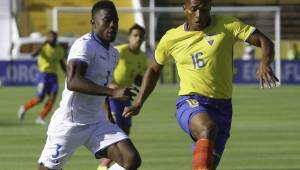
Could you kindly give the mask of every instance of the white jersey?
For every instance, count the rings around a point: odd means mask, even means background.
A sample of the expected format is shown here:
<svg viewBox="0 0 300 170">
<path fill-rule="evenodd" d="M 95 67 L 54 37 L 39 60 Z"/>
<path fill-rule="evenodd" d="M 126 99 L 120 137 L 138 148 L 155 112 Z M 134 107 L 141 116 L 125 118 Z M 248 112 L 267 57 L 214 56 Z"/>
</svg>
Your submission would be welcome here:
<svg viewBox="0 0 300 170">
<path fill-rule="evenodd" d="M 99 85 L 105 86 L 111 83 L 112 79 L 112 74 L 118 59 L 118 52 L 114 47 L 110 45 L 108 49 L 104 47 L 98 37 L 92 33 L 88 33 L 75 41 L 75 42 L 72 46 L 68 56 L 68 62 L 71 60 L 78 60 L 88 64 L 88 66 L 85 77 L 90 80 Z M 61 115 L 64 120 L 71 123 L 75 123 L 81 125 L 94 123 L 105 120 L 105 113 L 103 109 L 104 102 L 105 96 L 90 95 L 78 92 L 68 90 L 65 84 L 65 88 L 63 92 L 62 97 L 59 108 L 64 115 Z"/>
</svg>

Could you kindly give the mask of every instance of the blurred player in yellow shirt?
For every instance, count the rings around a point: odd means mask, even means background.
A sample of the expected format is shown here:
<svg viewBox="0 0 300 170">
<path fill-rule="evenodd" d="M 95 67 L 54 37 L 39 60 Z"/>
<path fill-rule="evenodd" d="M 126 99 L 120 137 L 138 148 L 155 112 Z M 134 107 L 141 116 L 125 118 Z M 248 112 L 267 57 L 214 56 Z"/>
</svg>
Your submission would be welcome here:
<svg viewBox="0 0 300 170">
<path fill-rule="evenodd" d="M 64 60 L 65 53 L 63 47 L 57 44 L 57 33 L 53 31 L 49 31 L 45 43 L 40 46 L 37 50 L 33 52 L 33 57 L 38 56 L 38 65 L 39 73 L 37 81 L 37 92 L 35 97 L 30 100 L 20 107 L 18 114 L 19 119 L 23 121 L 26 111 L 27 111 L 34 106 L 41 103 L 44 99 L 47 94 L 49 97 L 43 108 L 40 112 L 38 117 L 35 123 L 45 125 L 46 123 L 44 119 L 53 107 L 58 91 L 57 70 L 59 64 L 62 68 L 64 72 L 66 72 L 66 68 Z"/>
<path fill-rule="evenodd" d="M 113 74 L 113 80 L 110 86 L 112 88 L 119 88 L 133 86 L 140 86 L 142 81 L 143 75 L 147 67 L 148 61 L 146 54 L 140 48 L 145 38 L 145 29 L 141 26 L 135 23 L 129 30 L 128 43 L 117 46 L 116 47 L 119 53 L 119 58 Z M 125 107 L 131 105 L 131 100 L 123 101 L 109 98 L 109 102 L 110 111 L 116 124 L 129 136 L 131 124 L 131 117 L 122 117 L 122 114 Z M 105 170 L 109 165 L 111 161 L 108 159 L 103 159 L 99 165 L 98 170 Z"/>
<path fill-rule="evenodd" d="M 233 49 L 234 43 L 238 40 L 244 41 L 256 46 L 261 47 L 262 53 L 262 59 L 257 71 L 257 77 L 260 81 L 262 88 L 266 87 L 270 88 L 276 86 L 277 79 L 273 73 L 270 65 L 274 57 L 274 46 L 271 40 L 254 27 L 243 23 L 234 17 L 219 15 L 211 15 L 211 0 L 184 0 L 184 11 L 186 18 L 186 22 L 182 25 L 174 29 L 169 30 L 161 39 L 155 51 L 155 59 L 150 65 L 145 74 L 140 91 L 135 101 L 131 106 L 124 109 L 124 117 L 138 114 L 143 104 L 154 88 L 164 65 L 171 59 L 175 60 L 180 80 L 180 85 L 179 96 L 176 103 L 176 118 L 178 123 L 182 130 L 188 134 L 194 142 L 193 155 L 193 170 L 215 170 L 218 165 L 230 134 L 231 121 L 232 117 L 232 106 L 231 102 L 232 92 L 233 62 Z"/>
</svg>

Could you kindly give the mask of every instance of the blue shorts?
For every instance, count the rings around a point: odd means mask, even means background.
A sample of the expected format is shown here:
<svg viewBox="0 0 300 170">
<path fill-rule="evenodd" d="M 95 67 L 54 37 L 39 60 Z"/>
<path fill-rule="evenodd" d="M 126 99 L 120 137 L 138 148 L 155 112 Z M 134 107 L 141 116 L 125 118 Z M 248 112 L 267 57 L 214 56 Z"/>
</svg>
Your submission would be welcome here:
<svg viewBox="0 0 300 170">
<path fill-rule="evenodd" d="M 115 117 L 116 122 L 119 127 L 129 126 L 130 128 L 131 124 L 131 120 L 132 122 L 131 116 L 126 118 L 122 116 L 123 111 L 126 106 L 130 106 L 131 104 L 131 102 L 129 101 L 123 101 L 117 100 L 110 98 L 109 97 L 109 102 L 110 108 L 112 113 Z"/>
<path fill-rule="evenodd" d="M 213 99 L 198 95 L 193 95 L 189 96 L 181 96 L 177 99 L 176 104 L 177 109 L 176 113 L 176 117 L 179 125 L 186 133 L 190 135 L 193 140 L 196 140 L 191 136 L 190 122 L 192 117 L 196 114 L 200 112 L 205 112 L 209 115 L 216 125 L 218 129 L 218 133 L 217 134 L 214 148 L 214 152 L 220 156 L 221 156 L 225 147 L 226 142 L 230 135 L 231 122 L 232 118 L 232 108 L 231 99 Z"/>
<path fill-rule="evenodd" d="M 37 91 L 36 96 L 40 97 L 44 97 L 47 94 L 53 93 L 57 93 L 59 88 L 58 83 L 57 76 L 56 74 L 48 73 L 44 73 L 40 72 L 38 76 L 37 83 Z"/>
</svg>

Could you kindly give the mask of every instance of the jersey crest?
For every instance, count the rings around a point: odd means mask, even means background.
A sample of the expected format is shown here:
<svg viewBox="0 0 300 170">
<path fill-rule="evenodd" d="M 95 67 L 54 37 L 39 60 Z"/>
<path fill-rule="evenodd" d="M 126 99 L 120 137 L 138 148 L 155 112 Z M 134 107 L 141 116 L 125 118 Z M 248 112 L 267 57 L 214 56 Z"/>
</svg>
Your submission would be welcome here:
<svg viewBox="0 0 300 170">
<path fill-rule="evenodd" d="M 205 36 L 205 38 L 208 44 L 212 46 L 214 42 L 214 38 L 216 34 L 207 34 L 209 35 Z"/>
</svg>

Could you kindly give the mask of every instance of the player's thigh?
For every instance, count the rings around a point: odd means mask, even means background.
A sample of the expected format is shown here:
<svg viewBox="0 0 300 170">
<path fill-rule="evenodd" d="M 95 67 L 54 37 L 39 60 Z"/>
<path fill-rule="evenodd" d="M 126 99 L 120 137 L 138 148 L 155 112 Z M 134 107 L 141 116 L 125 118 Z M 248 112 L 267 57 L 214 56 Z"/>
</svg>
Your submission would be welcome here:
<svg viewBox="0 0 300 170">
<path fill-rule="evenodd" d="M 124 109 L 126 106 L 130 106 L 131 105 L 130 101 L 121 101 L 113 99 L 110 98 L 109 101 L 111 109 L 111 111 L 113 115 L 118 126 L 122 128 L 124 130 L 123 128 L 129 128 L 131 125 L 132 119 L 133 118 L 129 117 L 126 118 L 122 116 Z"/>
<path fill-rule="evenodd" d="M 47 89 L 46 82 L 42 80 L 37 82 L 36 91 L 36 96 L 41 100 L 43 100 L 45 96 L 47 93 Z"/>
<path fill-rule="evenodd" d="M 87 140 L 89 135 L 91 131 L 88 126 L 75 126 L 63 123 L 64 122 L 54 122 L 52 121 L 49 126 L 47 140 L 39 160 L 38 162 L 51 169 L 62 169 L 64 165 L 69 159 L 77 148 L 81 145 Z"/>
<path fill-rule="evenodd" d="M 197 139 L 206 138 L 214 138 L 214 137 L 216 134 L 216 126 L 214 121 L 209 114 L 209 112 L 197 112 L 193 114 L 190 119 L 190 124 L 189 124 L 191 131 L 193 137 Z"/>
<path fill-rule="evenodd" d="M 220 155 L 222 155 L 224 149 L 227 141 L 230 136 L 230 132 L 232 120 L 232 107 L 231 102 L 225 102 L 217 105 L 219 106 L 217 107 L 215 107 L 215 109 L 211 111 L 213 117 L 215 121 L 218 128 L 218 132 L 216 136 L 215 145 L 215 152 Z"/>
<path fill-rule="evenodd" d="M 90 125 L 93 129 L 94 129 L 89 138 L 86 142 L 85 145 L 95 156 L 97 158 L 101 158 L 102 154 L 99 154 L 110 146 L 116 143 L 125 139 L 128 139 L 128 136 L 115 124 L 111 123 L 107 121 L 101 121 L 101 122 Z"/>
<path fill-rule="evenodd" d="M 204 105 L 201 105 L 199 101 L 195 99 L 192 99 L 188 97 L 181 97 L 177 102 L 176 118 L 178 123 L 181 128 L 195 140 L 196 140 L 197 136 L 196 134 L 194 133 L 199 131 L 205 127 L 213 123 L 211 118 L 208 114 L 207 109 Z"/>
<path fill-rule="evenodd" d="M 47 88 L 46 90 L 49 95 L 49 96 L 51 100 L 55 100 L 57 94 L 59 89 L 59 84 L 56 76 L 53 75 L 53 76 L 48 79 L 47 82 Z"/>
<path fill-rule="evenodd" d="M 125 139 L 118 142 L 107 147 L 105 152 L 104 153 L 108 158 L 113 160 L 119 164 L 121 165 L 125 163 L 123 162 L 140 162 L 141 160 L 140 156 L 137 150 L 133 144 L 130 139 Z"/>
</svg>

